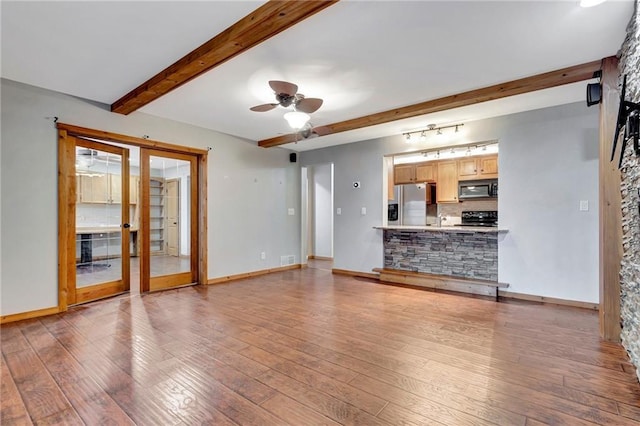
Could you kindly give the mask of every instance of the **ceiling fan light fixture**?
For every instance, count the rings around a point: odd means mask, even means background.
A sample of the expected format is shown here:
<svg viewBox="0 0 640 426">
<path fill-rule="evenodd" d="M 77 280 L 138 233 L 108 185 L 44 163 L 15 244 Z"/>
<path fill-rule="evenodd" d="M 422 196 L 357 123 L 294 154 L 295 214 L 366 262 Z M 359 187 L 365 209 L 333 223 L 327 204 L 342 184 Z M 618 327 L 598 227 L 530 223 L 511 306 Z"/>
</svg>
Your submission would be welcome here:
<svg viewBox="0 0 640 426">
<path fill-rule="evenodd" d="M 283 115 L 287 121 L 289 125 L 292 129 L 298 130 L 305 126 L 306 123 L 310 120 L 310 116 L 304 112 L 296 111 L 291 111 Z"/>
</svg>

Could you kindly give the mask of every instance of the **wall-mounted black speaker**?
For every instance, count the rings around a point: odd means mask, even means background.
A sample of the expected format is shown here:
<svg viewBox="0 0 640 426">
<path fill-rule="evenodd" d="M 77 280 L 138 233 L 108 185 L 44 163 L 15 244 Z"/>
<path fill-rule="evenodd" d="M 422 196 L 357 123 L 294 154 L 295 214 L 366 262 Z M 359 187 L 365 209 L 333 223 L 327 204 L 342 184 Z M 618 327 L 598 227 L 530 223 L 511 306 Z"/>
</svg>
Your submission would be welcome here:
<svg viewBox="0 0 640 426">
<path fill-rule="evenodd" d="M 297 153 L 293 152 L 291 152 L 289 158 L 290 162 L 293 163 L 297 162 Z"/>
<path fill-rule="evenodd" d="M 595 105 L 600 103 L 601 99 L 601 85 L 598 83 L 592 83 L 587 85 L 587 91 L 586 95 L 587 99 L 587 106 Z"/>
</svg>

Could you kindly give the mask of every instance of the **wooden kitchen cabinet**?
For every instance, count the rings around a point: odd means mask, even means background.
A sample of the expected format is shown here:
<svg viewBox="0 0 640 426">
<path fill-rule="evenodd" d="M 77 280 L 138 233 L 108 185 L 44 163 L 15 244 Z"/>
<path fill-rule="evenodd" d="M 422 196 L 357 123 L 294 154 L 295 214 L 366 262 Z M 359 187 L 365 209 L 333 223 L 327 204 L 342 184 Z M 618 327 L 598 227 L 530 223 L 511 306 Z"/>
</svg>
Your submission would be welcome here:
<svg viewBox="0 0 640 426">
<path fill-rule="evenodd" d="M 479 161 L 480 165 L 480 171 L 479 171 L 481 178 L 498 178 L 498 158 L 497 154 L 492 156 L 480 157 Z"/>
<path fill-rule="evenodd" d="M 458 177 L 460 180 L 469 179 L 475 179 L 477 174 L 478 168 L 478 163 L 477 158 L 472 157 L 470 158 L 464 158 L 458 160 Z"/>
<path fill-rule="evenodd" d="M 109 176 L 105 174 L 94 174 L 90 175 L 83 175 L 77 176 L 79 180 L 79 199 L 81 203 L 107 203 L 109 199 Z"/>
<path fill-rule="evenodd" d="M 122 190 L 121 192 L 122 179 L 120 175 L 112 174 L 95 174 L 91 175 L 81 175 L 77 176 L 77 203 L 120 204 L 122 201 Z M 130 198 L 130 203 L 134 205 L 137 201 L 137 179 L 135 185 L 135 199 L 133 192 Z M 131 188 L 130 191 L 134 188 L 133 177 L 130 181 Z"/>
<path fill-rule="evenodd" d="M 436 182 L 437 168 L 435 162 L 426 162 L 424 163 L 401 164 L 394 167 L 394 182 L 396 185 L 401 184 Z"/>
<path fill-rule="evenodd" d="M 121 175 L 109 174 L 109 197 L 108 202 L 114 204 L 122 204 L 122 180 Z"/>
<path fill-rule="evenodd" d="M 394 166 L 394 184 L 398 185 L 399 184 L 404 184 L 415 183 L 415 164 L 402 164 Z"/>
<path fill-rule="evenodd" d="M 437 203 L 458 203 L 458 161 L 454 160 L 442 161 L 437 162 L 437 186 L 436 197 Z"/>
<path fill-rule="evenodd" d="M 419 163 L 415 165 L 415 182 L 435 182 L 437 174 L 437 167 L 435 162 L 429 162 L 427 163 Z"/>
<path fill-rule="evenodd" d="M 130 204 L 138 204 L 139 192 L 139 184 L 140 180 L 139 176 L 130 176 L 129 185 L 130 183 Z"/>
<path fill-rule="evenodd" d="M 458 159 L 458 180 L 466 180 L 489 179 L 498 178 L 498 155 L 487 155 L 489 156 L 469 157 Z"/>
</svg>

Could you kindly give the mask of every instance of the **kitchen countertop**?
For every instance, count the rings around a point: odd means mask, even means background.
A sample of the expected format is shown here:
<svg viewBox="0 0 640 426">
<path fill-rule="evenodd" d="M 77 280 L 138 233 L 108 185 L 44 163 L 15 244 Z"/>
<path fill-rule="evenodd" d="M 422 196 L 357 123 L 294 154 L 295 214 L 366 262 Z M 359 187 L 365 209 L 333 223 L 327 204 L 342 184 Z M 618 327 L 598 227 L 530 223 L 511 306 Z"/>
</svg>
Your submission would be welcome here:
<svg viewBox="0 0 640 426">
<path fill-rule="evenodd" d="M 508 229 L 497 227 L 482 227 L 460 226 L 420 226 L 416 225 L 406 226 L 393 225 L 389 226 L 375 226 L 374 229 L 402 231 L 417 232 L 451 232 L 474 233 L 504 233 L 508 232 Z"/>
</svg>

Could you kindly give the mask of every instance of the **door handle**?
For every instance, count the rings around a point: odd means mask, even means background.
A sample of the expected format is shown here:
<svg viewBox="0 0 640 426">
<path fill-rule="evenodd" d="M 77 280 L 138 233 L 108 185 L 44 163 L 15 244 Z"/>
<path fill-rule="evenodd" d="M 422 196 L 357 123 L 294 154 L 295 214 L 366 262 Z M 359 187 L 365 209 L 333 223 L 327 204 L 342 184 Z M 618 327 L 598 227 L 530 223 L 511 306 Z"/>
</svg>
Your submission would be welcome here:
<svg viewBox="0 0 640 426">
<path fill-rule="evenodd" d="M 129 223 L 125 223 L 121 226 L 126 229 L 130 228 L 131 225 Z"/>
</svg>

